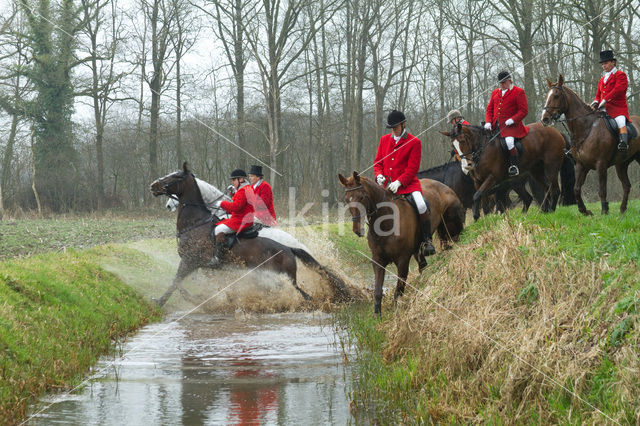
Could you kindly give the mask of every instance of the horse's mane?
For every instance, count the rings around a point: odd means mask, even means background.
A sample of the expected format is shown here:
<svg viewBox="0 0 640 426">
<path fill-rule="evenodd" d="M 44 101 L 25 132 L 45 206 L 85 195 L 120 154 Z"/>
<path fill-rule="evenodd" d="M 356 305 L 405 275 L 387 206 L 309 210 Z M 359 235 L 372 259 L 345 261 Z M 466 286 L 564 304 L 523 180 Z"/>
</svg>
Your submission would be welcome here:
<svg viewBox="0 0 640 426">
<path fill-rule="evenodd" d="M 448 162 L 441 165 L 435 166 L 428 169 L 422 170 L 418 172 L 418 175 L 433 172 L 439 171 L 448 167 L 450 163 Z"/>
</svg>

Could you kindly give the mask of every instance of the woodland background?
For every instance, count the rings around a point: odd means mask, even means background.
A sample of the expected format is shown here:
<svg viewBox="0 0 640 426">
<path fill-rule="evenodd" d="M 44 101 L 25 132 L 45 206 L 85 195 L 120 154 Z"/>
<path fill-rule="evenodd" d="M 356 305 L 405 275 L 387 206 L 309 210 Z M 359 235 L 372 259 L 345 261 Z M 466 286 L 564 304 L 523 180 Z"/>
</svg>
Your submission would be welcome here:
<svg viewBox="0 0 640 426">
<path fill-rule="evenodd" d="M 466 119 L 479 125 L 499 70 L 511 70 L 515 84 L 525 89 L 529 103 L 528 123 L 538 121 L 547 91 L 547 78 L 556 81 L 559 74 L 587 101 L 592 101 L 601 71 L 597 58 L 601 49 L 614 49 L 620 68 L 629 76 L 629 102 L 631 113 L 640 113 L 640 70 L 638 63 L 640 44 L 640 1 L 622 0 L 492 0 L 437 0 L 431 1 L 383 0 L 4 0 L 0 16 L 0 213 L 30 210 L 56 212 L 137 209 L 152 205 L 149 182 L 179 168 L 185 159 L 198 177 L 225 188 L 230 170 L 261 163 L 276 195 L 276 205 L 287 202 L 290 187 L 295 187 L 297 199 L 336 202 L 342 198 L 336 174 L 370 170 L 388 111 L 402 109 L 408 117 L 408 129 L 423 141 L 422 169 L 449 161 L 449 141 L 437 132 L 448 129 L 445 116 L 452 107 L 461 109 Z M 640 175 L 636 163 L 630 169 L 634 192 Z M 617 191 L 620 185 L 611 169 L 609 184 Z"/>
</svg>

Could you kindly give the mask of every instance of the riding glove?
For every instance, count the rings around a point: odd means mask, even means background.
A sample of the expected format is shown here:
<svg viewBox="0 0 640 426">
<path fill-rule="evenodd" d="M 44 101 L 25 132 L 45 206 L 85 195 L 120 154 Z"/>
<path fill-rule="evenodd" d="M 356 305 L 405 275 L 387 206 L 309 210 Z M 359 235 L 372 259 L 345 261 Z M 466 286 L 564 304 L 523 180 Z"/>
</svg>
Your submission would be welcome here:
<svg viewBox="0 0 640 426">
<path fill-rule="evenodd" d="M 233 185 L 229 185 L 226 189 L 226 193 L 227 191 L 232 197 L 235 194 L 236 190 L 236 189 Z"/>
<path fill-rule="evenodd" d="M 395 181 L 393 181 L 388 187 L 388 189 L 392 191 L 395 194 L 401 185 L 401 182 L 397 180 Z"/>
<path fill-rule="evenodd" d="M 488 131 L 492 130 L 492 126 L 490 122 L 486 122 L 484 125 L 485 130 L 489 130 Z"/>
<path fill-rule="evenodd" d="M 383 175 L 379 174 L 378 176 L 377 174 L 376 181 L 377 183 L 382 186 L 384 185 L 386 179 Z"/>
<path fill-rule="evenodd" d="M 594 100 L 590 105 L 591 109 L 594 110 L 596 109 L 598 105 L 598 101 L 596 101 Z"/>
<path fill-rule="evenodd" d="M 514 124 L 514 120 L 511 118 L 510 118 L 506 120 L 505 123 L 506 126 L 510 126 Z"/>
<path fill-rule="evenodd" d="M 598 109 L 602 109 L 605 106 L 606 100 L 602 100 L 598 106 Z"/>
</svg>

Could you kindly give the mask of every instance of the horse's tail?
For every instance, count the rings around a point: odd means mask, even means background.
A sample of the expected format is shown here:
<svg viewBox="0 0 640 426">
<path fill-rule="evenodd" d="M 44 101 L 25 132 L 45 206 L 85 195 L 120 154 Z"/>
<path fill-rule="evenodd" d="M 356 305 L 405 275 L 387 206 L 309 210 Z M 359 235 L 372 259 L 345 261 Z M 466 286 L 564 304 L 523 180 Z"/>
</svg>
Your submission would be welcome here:
<svg viewBox="0 0 640 426">
<path fill-rule="evenodd" d="M 577 204 L 574 192 L 575 180 L 575 172 L 574 163 L 571 157 L 564 155 L 564 156 L 560 171 L 561 195 L 561 205 L 572 205 Z M 565 149 L 570 150 L 570 141 L 568 136 L 562 133 L 565 143 Z"/>
<path fill-rule="evenodd" d="M 343 301 L 347 301 L 352 300 L 352 297 L 348 290 L 345 282 L 334 272 L 320 264 L 313 256 L 303 249 L 297 248 L 290 248 L 295 256 L 301 260 L 305 265 L 315 270 L 326 277 L 336 291 L 340 300 Z"/>
</svg>

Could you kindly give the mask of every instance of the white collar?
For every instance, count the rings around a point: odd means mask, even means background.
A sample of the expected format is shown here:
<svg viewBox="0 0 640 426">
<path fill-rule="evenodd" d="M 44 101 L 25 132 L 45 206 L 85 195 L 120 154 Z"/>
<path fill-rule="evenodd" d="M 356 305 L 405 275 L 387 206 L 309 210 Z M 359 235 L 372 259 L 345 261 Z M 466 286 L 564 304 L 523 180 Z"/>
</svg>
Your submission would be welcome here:
<svg viewBox="0 0 640 426">
<path fill-rule="evenodd" d="M 256 182 L 253 186 L 254 190 L 255 189 L 259 186 L 260 186 L 263 181 L 263 179 L 258 179 L 260 180 Z"/>
<path fill-rule="evenodd" d="M 250 184 L 248 181 L 245 181 L 239 185 L 238 190 Z"/>
<path fill-rule="evenodd" d="M 605 73 L 604 77 L 604 81 L 606 84 L 606 82 L 613 73 L 614 75 L 617 71 L 617 67 L 614 66 L 611 70 L 611 71 Z"/>
</svg>

